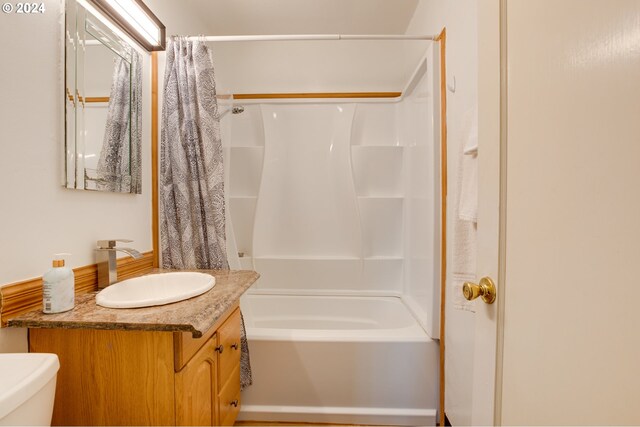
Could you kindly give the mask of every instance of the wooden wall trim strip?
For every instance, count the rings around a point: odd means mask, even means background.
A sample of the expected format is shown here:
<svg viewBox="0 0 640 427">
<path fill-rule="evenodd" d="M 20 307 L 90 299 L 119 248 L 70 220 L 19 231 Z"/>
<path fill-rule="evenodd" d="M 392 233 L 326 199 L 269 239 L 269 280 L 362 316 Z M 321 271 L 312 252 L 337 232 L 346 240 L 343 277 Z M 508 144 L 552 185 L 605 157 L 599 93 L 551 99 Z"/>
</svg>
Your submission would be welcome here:
<svg viewBox="0 0 640 427">
<path fill-rule="evenodd" d="M 152 225 L 153 265 L 155 268 L 159 268 L 159 256 L 160 252 L 159 245 L 159 190 L 158 185 L 159 181 L 158 168 L 159 164 L 158 153 L 158 129 L 159 125 L 158 118 L 158 52 L 153 52 L 151 58 L 152 62 L 151 77 L 151 154 L 152 174 L 151 178 L 152 204 Z"/>
<path fill-rule="evenodd" d="M 16 316 L 42 307 L 42 278 L 38 277 L 0 287 L 0 326 L 5 327 L 9 319 Z M 154 252 L 147 252 L 139 260 L 129 257 L 117 259 L 118 275 L 119 280 L 125 279 L 150 272 L 153 268 Z M 75 277 L 75 294 L 82 294 L 97 290 L 97 264 L 73 268 Z"/>
<path fill-rule="evenodd" d="M 439 392 L 440 400 L 439 404 L 440 422 L 440 426 L 445 426 L 445 361 L 445 316 L 447 265 L 447 196 L 448 184 L 447 177 L 448 171 L 447 167 L 448 163 L 447 156 L 447 96 L 446 73 L 446 28 L 444 28 L 436 40 L 440 45 L 440 72 L 441 108 L 441 208 L 441 274 L 440 329 L 440 359 Z"/>
<path fill-rule="evenodd" d="M 293 99 L 332 98 L 397 98 L 401 96 L 403 92 L 335 92 L 333 93 L 255 93 L 233 94 L 233 98 L 236 100 L 263 99 Z"/>
<path fill-rule="evenodd" d="M 80 96 L 78 98 L 81 103 L 108 103 L 110 99 L 110 97 L 86 97 L 84 98 Z M 74 99 L 73 95 L 67 95 L 69 100 L 73 103 Z"/>
<path fill-rule="evenodd" d="M 85 100 L 86 103 L 108 103 L 110 99 L 110 97 L 86 97 Z"/>
</svg>

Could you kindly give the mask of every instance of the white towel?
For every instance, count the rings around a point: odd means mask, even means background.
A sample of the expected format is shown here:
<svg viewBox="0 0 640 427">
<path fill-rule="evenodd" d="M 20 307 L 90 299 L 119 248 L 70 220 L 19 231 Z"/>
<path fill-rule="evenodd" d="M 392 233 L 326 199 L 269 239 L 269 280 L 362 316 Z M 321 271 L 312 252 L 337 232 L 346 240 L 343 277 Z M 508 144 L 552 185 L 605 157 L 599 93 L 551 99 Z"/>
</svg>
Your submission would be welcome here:
<svg viewBox="0 0 640 427">
<path fill-rule="evenodd" d="M 477 125 L 477 113 L 475 109 L 468 112 L 463 123 L 463 138 L 459 153 L 458 174 L 458 197 L 454 219 L 454 224 L 452 272 L 452 281 L 448 298 L 455 309 L 475 312 L 474 304 L 464 298 L 462 291 L 463 284 L 467 281 L 475 281 L 476 271 L 477 239 L 477 215 L 478 193 L 477 162 L 478 148 Z"/>
<path fill-rule="evenodd" d="M 461 162 L 461 179 L 460 196 L 458 206 L 458 215 L 459 219 L 477 223 L 478 191 L 478 168 L 477 164 L 478 148 L 477 125 L 474 120 L 467 138 L 463 151 Z"/>
</svg>

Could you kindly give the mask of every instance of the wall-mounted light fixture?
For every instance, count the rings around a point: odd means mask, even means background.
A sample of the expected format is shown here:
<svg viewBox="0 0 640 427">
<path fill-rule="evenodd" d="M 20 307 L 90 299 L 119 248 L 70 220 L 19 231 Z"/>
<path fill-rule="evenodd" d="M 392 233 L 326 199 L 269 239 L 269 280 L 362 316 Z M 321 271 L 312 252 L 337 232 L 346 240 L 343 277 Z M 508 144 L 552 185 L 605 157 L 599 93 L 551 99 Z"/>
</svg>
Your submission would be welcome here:
<svg viewBox="0 0 640 427">
<path fill-rule="evenodd" d="M 166 42 L 166 30 L 164 25 L 143 2 L 142 0 L 91 0 L 92 4 L 122 28 L 127 34 L 148 51 L 161 51 L 165 50 Z"/>
</svg>

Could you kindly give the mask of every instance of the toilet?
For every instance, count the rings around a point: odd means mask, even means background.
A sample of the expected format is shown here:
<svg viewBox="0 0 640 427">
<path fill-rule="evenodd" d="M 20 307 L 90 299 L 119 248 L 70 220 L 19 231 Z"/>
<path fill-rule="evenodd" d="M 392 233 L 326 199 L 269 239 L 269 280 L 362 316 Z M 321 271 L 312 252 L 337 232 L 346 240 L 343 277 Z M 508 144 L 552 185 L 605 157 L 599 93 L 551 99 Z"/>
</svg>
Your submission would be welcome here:
<svg viewBox="0 0 640 427">
<path fill-rule="evenodd" d="M 58 356 L 54 354 L 38 353 L 9 353 L 0 355 L 0 426 L 15 425 L 29 425 L 50 426 L 52 417 L 55 394 L 57 372 L 60 366 Z"/>
</svg>

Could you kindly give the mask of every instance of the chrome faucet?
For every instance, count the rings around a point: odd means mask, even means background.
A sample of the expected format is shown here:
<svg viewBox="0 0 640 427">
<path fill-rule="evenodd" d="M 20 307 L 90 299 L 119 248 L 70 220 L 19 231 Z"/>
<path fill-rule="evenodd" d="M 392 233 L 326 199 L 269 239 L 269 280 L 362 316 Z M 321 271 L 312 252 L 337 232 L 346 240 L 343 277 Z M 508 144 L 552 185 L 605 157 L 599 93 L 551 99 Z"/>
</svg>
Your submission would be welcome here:
<svg viewBox="0 0 640 427">
<path fill-rule="evenodd" d="M 102 289 L 116 282 L 117 280 L 117 273 L 116 252 L 119 251 L 126 253 L 136 259 L 141 258 L 142 254 L 135 249 L 124 247 L 116 247 L 116 242 L 127 243 L 133 242 L 132 240 L 122 239 L 115 239 L 111 240 L 97 240 L 96 256 L 96 260 L 98 272 L 98 288 Z"/>
</svg>

